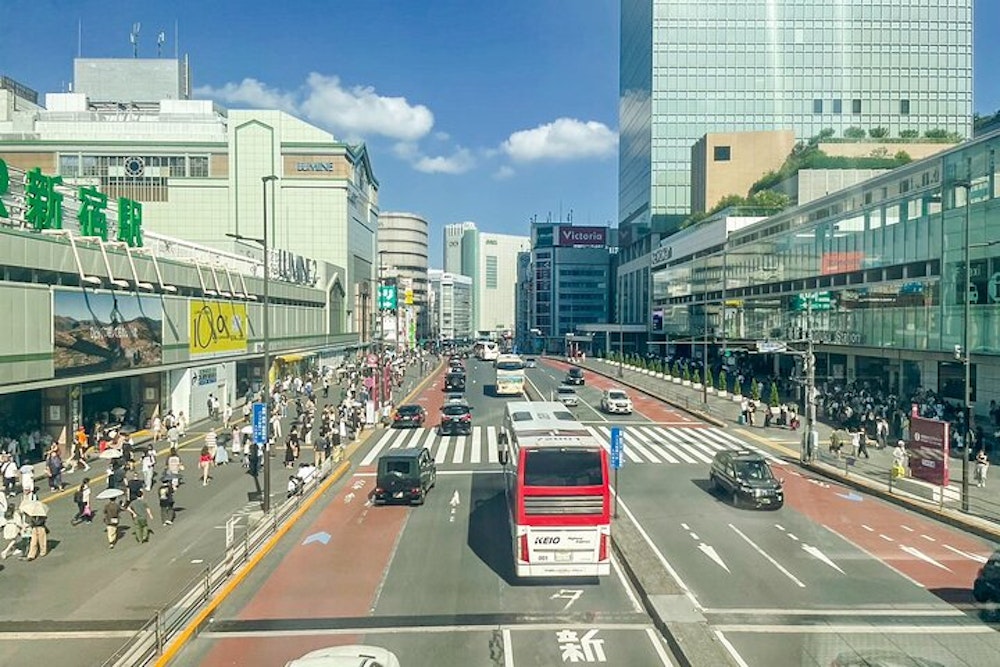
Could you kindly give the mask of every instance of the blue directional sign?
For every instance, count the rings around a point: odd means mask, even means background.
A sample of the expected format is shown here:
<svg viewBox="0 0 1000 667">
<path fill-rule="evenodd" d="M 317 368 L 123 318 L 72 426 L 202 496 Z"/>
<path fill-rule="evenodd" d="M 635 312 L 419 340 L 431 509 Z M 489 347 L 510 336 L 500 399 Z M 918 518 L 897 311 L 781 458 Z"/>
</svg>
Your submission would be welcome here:
<svg viewBox="0 0 1000 667">
<path fill-rule="evenodd" d="M 610 432 L 611 436 L 610 446 L 611 450 L 611 467 L 616 470 L 620 468 L 622 463 L 622 456 L 624 445 L 624 439 L 621 427 L 612 427 Z"/>
<path fill-rule="evenodd" d="M 266 428 L 267 422 L 266 407 L 265 403 L 254 403 L 252 406 L 252 420 L 253 440 L 256 445 L 266 445 Z"/>
</svg>

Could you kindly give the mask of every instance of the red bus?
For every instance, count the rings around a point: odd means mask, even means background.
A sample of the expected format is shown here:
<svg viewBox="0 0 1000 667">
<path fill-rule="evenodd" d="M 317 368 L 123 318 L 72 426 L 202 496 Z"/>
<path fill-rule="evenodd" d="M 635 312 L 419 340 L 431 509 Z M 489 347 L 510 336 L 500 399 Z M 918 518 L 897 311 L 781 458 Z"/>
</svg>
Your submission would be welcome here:
<svg viewBox="0 0 1000 667">
<path fill-rule="evenodd" d="M 503 426 L 499 439 L 499 459 L 505 468 L 505 489 L 508 503 L 516 576 L 521 577 L 594 576 L 610 575 L 610 524 L 611 506 L 609 462 L 606 446 L 588 431 L 564 405 L 558 402 L 516 402 L 507 402 Z"/>
</svg>

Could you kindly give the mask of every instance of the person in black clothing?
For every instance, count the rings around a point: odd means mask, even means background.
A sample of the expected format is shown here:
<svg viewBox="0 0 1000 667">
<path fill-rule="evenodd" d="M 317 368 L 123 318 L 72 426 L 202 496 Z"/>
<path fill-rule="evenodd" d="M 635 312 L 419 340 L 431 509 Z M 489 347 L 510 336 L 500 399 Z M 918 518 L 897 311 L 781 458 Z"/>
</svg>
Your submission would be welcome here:
<svg viewBox="0 0 1000 667">
<path fill-rule="evenodd" d="M 112 459 L 112 468 L 107 477 L 107 489 L 118 489 L 125 490 L 125 468 L 118 459 Z"/>
<path fill-rule="evenodd" d="M 140 478 L 136 471 L 131 471 L 127 484 L 127 496 L 128 500 L 126 506 L 141 495 L 144 488 L 144 480 Z"/>
<path fill-rule="evenodd" d="M 160 517 L 162 525 L 172 525 L 175 517 L 174 501 L 174 493 L 173 484 L 166 482 L 159 487 L 158 496 L 160 512 Z"/>
</svg>

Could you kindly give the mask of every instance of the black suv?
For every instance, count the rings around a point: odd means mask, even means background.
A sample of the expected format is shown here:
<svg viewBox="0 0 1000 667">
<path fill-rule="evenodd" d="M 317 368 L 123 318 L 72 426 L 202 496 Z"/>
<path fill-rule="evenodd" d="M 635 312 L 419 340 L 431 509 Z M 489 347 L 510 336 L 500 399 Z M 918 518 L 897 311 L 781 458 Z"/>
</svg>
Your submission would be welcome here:
<svg viewBox="0 0 1000 667">
<path fill-rule="evenodd" d="M 394 449 L 378 458 L 376 486 L 373 495 L 373 502 L 380 505 L 389 502 L 401 502 L 423 505 L 428 490 L 436 484 L 436 465 L 427 448 L 411 449 Z"/>
<path fill-rule="evenodd" d="M 569 385 L 584 385 L 585 383 L 584 373 L 582 369 L 577 367 L 569 368 L 569 370 L 563 383 Z"/>
<path fill-rule="evenodd" d="M 978 602 L 1000 601 L 1000 550 L 996 550 L 978 572 L 972 590 L 974 599 Z"/>
<path fill-rule="evenodd" d="M 471 413 L 472 409 L 465 401 L 458 400 L 456 401 L 450 401 L 443 405 L 441 412 L 441 420 L 438 429 L 439 435 L 470 435 L 472 431 L 472 417 Z"/>
<path fill-rule="evenodd" d="M 453 371 L 446 374 L 445 377 L 443 390 L 446 392 L 464 392 L 466 388 L 466 373 Z"/>
<path fill-rule="evenodd" d="M 777 509 L 783 506 L 784 497 L 781 481 L 776 478 L 762 455 L 749 449 L 740 449 L 719 452 L 715 454 L 710 471 L 710 480 L 713 490 L 720 491 L 732 499 L 733 505 L 738 507 L 745 503 L 756 508 L 764 508 Z"/>
</svg>

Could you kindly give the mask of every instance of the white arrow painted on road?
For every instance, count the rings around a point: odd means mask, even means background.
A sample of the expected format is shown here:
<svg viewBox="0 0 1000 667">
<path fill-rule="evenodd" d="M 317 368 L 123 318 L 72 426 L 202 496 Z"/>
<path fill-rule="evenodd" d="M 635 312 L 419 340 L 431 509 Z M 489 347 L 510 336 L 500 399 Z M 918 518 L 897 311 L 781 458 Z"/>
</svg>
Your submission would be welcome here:
<svg viewBox="0 0 1000 667">
<path fill-rule="evenodd" d="M 950 572 L 952 570 L 915 548 L 904 545 L 900 545 L 900 548 L 905 552 L 917 558 L 933 565 L 939 568 Z"/>
<path fill-rule="evenodd" d="M 460 505 L 460 500 L 459 491 L 455 490 L 449 504 L 454 508 Z"/>
<path fill-rule="evenodd" d="M 329 543 L 331 539 L 331 535 L 324 531 L 311 534 L 302 542 L 303 545 L 307 545 L 313 542 L 318 542 L 325 545 Z"/>
<path fill-rule="evenodd" d="M 942 544 L 943 547 L 959 555 L 976 562 L 983 564 L 988 563 L 988 558 L 980 555 L 963 551 L 955 548 L 947 544 Z"/>
<path fill-rule="evenodd" d="M 803 544 L 802 549 L 814 557 L 828 565 L 842 574 L 846 574 L 843 570 L 828 557 L 818 548 L 807 544 Z"/>
<path fill-rule="evenodd" d="M 731 571 L 718 554 L 714 548 L 704 543 L 700 543 L 698 548 L 721 567 L 729 573 L 731 573 Z"/>
</svg>

